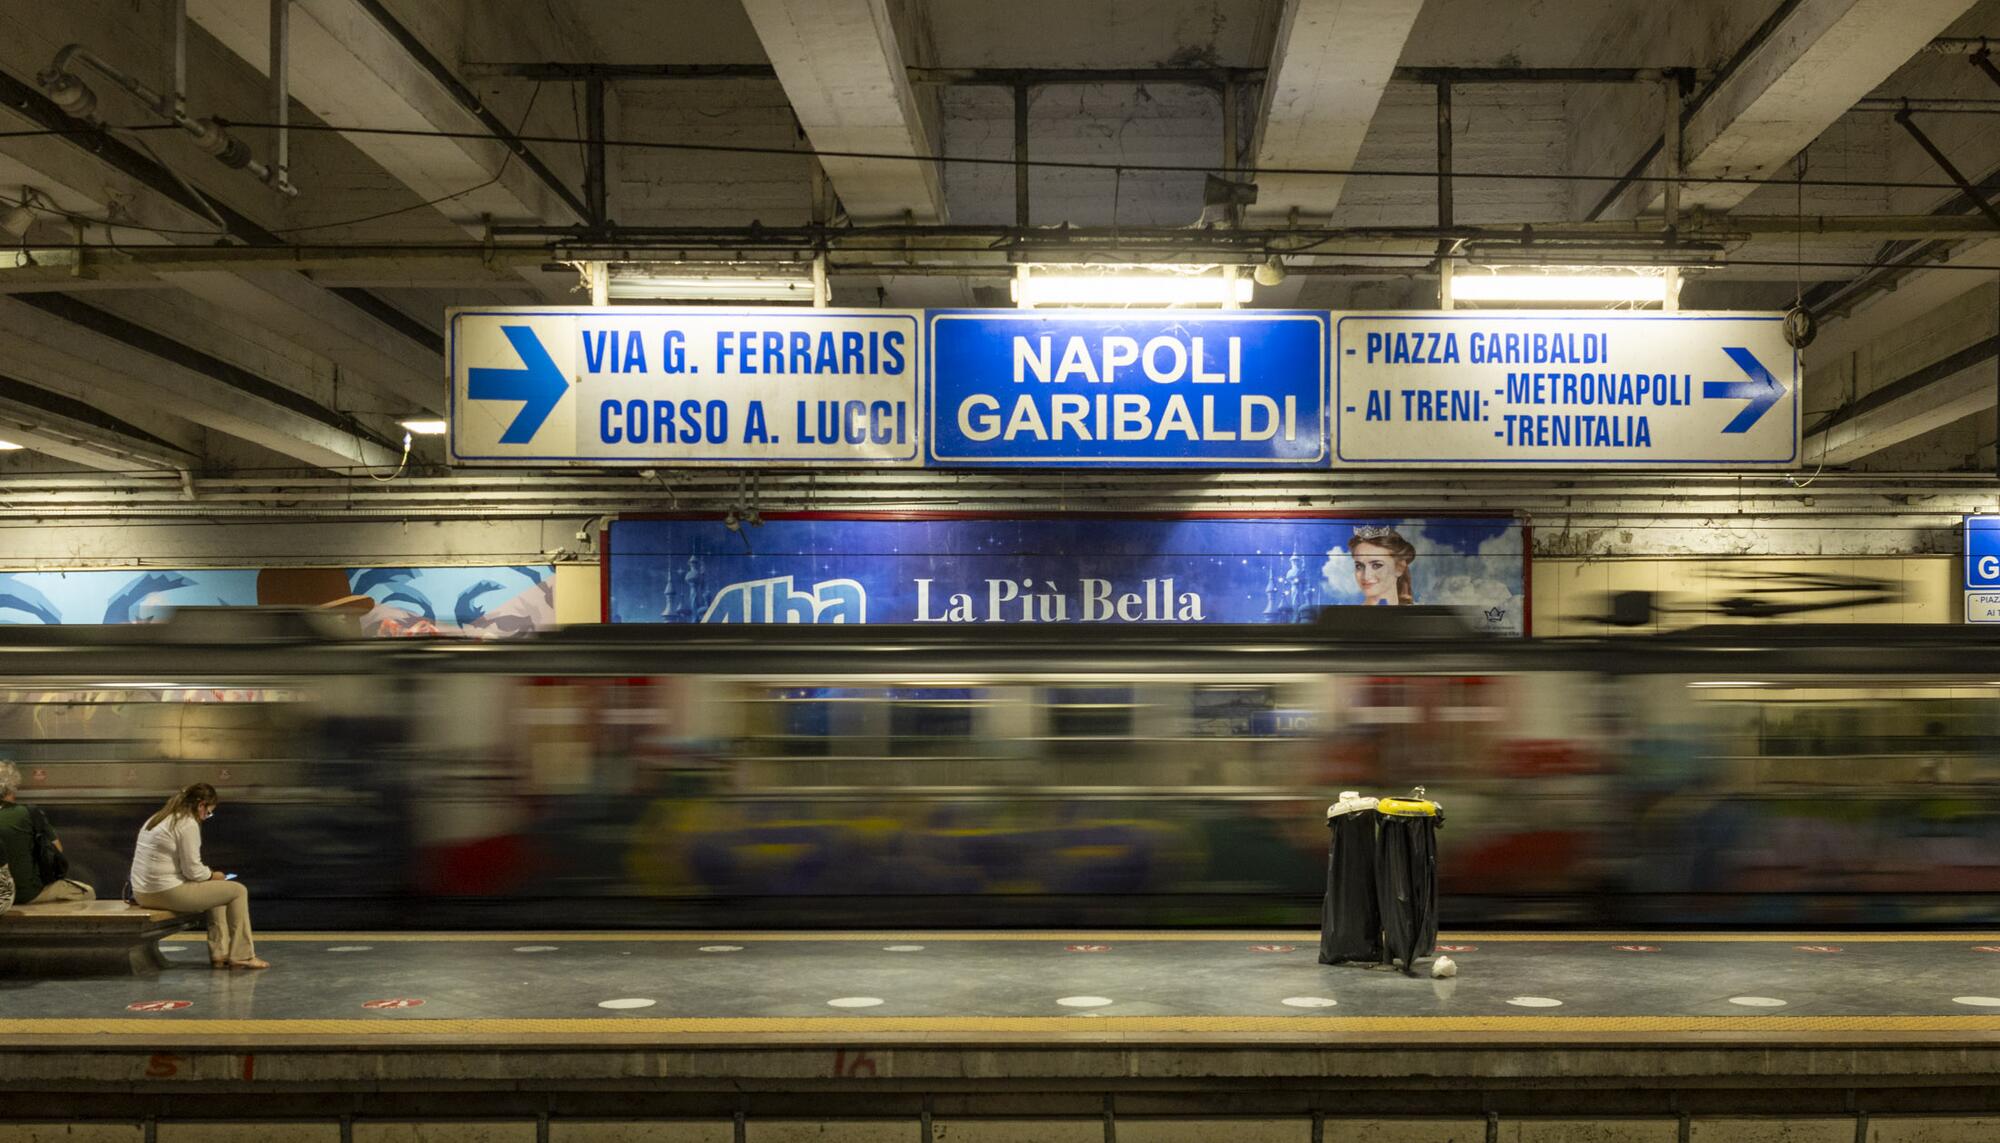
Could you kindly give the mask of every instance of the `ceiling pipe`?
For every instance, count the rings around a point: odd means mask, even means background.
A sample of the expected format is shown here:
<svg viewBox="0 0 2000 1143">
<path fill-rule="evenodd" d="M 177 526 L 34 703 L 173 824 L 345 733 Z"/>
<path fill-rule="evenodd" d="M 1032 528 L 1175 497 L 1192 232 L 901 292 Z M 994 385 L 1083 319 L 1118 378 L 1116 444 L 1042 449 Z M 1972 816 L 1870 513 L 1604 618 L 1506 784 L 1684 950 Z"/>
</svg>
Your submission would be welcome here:
<svg viewBox="0 0 2000 1143">
<path fill-rule="evenodd" d="M 186 131 L 196 146 L 226 167 L 247 170 L 277 192 L 293 197 L 299 192 L 271 166 L 256 158 L 250 148 L 213 117 L 194 117 L 186 114 L 181 95 L 164 96 L 102 59 L 78 42 L 60 48 L 49 67 L 36 76 L 56 106 L 66 114 L 102 128 L 95 92 L 72 71 L 73 66 L 84 66 L 122 88 L 154 113 Z"/>
<path fill-rule="evenodd" d="M 1237 84 L 1262 83 L 1269 71 L 1257 67 L 1032 68 L 911 66 L 906 70 L 911 84 L 922 86 L 1050 86 L 1116 84 L 1182 85 L 1218 89 Z M 776 80 L 776 71 L 770 64 L 682 64 L 525 61 L 467 63 L 463 70 L 468 77 L 568 82 L 590 80 L 655 81 Z M 1430 86 L 1443 82 L 1460 85 L 1615 84 L 1658 82 L 1666 72 L 1656 67 L 1397 67 L 1392 74 L 1392 81 Z"/>
</svg>

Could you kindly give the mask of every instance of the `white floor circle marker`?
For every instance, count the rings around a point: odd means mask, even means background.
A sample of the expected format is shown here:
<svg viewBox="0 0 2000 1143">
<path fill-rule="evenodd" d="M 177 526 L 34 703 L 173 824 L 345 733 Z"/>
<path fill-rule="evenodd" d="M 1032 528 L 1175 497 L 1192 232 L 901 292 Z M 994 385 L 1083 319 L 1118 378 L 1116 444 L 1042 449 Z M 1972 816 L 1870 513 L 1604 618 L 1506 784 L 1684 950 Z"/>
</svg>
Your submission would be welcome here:
<svg viewBox="0 0 2000 1143">
<path fill-rule="evenodd" d="M 620 998 L 599 1002 L 598 1007 L 605 1009 L 624 1010 L 648 1008 L 656 1005 L 657 1000 L 642 998 Z"/>
<path fill-rule="evenodd" d="M 557 946 L 537 945 L 532 945 L 528 946 L 518 946 L 512 950 L 517 953 L 540 953 L 552 951 L 556 951 Z"/>
<path fill-rule="evenodd" d="M 1056 1003 L 1062 1006 L 1074 1008 L 1089 1008 L 1106 1006 L 1113 1003 L 1113 999 L 1096 996 L 1071 996 L 1057 999 Z"/>
<path fill-rule="evenodd" d="M 731 953 L 743 950 L 743 946 L 729 945 L 713 945 L 709 946 L 702 946 L 697 950 L 703 953 Z"/>
<path fill-rule="evenodd" d="M 1509 1005 L 1532 1008 L 1549 1008 L 1561 1006 L 1563 1002 L 1558 999 L 1545 997 L 1531 996 L 1517 996 L 1506 1001 Z"/>
<path fill-rule="evenodd" d="M 884 999 L 873 997 L 856 996 L 850 997 L 835 998 L 827 1002 L 829 1006 L 840 1008 L 862 1008 L 878 1006 L 885 1003 Z"/>
<path fill-rule="evenodd" d="M 1319 1008 L 1336 1006 L 1337 1002 L 1334 998 L 1313 996 L 1298 996 L 1285 998 L 1280 1002 L 1284 1005 L 1301 1008 Z"/>
<path fill-rule="evenodd" d="M 1772 1008 L 1786 1006 L 1787 1002 L 1778 998 L 1758 996 L 1738 996 L 1729 998 L 1728 1002 L 1739 1006 Z"/>
<path fill-rule="evenodd" d="M 371 951 L 374 946 L 358 945 L 343 945 L 330 947 L 324 951 L 331 953 L 351 953 L 356 952 Z"/>
<path fill-rule="evenodd" d="M 1953 998 L 1954 1003 L 1971 1006 L 1988 1007 L 2000 1007 L 2000 997 L 1984 996 L 1960 996 Z"/>
<path fill-rule="evenodd" d="M 884 951 L 900 953 L 906 953 L 922 951 L 925 946 L 919 945 L 892 945 L 884 947 Z"/>
</svg>

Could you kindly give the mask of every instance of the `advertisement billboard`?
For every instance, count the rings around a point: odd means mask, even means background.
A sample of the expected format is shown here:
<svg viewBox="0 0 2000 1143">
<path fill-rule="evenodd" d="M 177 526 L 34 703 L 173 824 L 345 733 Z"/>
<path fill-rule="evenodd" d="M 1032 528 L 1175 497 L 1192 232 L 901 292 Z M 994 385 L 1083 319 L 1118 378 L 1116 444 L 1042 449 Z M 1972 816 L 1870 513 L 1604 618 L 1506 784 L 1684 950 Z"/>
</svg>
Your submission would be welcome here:
<svg viewBox="0 0 2000 1143">
<path fill-rule="evenodd" d="M 1528 632 L 1525 527 L 1513 518 L 1270 516 L 1203 517 L 979 516 L 876 518 L 800 514 L 731 529 L 715 518 L 620 519 L 610 526 L 606 565 L 607 621 L 630 623 L 1287 623 L 1308 621 L 1322 606 L 1439 604 L 1466 608 L 1487 631 L 1517 635 Z"/>
</svg>

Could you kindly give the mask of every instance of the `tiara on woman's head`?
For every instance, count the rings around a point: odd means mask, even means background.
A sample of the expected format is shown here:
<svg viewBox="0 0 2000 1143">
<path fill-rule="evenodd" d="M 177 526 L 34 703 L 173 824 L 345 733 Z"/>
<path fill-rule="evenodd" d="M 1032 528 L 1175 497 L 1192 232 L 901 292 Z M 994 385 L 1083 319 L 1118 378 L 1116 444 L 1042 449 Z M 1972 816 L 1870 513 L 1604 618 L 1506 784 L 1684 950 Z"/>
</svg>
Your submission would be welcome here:
<svg viewBox="0 0 2000 1143">
<path fill-rule="evenodd" d="M 1377 539 L 1396 534 L 1394 526 L 1372 525 L 1361 525 L 1354 528 L 1352 534 L 1353 538 L 1358 540 Z"/>
</svg>

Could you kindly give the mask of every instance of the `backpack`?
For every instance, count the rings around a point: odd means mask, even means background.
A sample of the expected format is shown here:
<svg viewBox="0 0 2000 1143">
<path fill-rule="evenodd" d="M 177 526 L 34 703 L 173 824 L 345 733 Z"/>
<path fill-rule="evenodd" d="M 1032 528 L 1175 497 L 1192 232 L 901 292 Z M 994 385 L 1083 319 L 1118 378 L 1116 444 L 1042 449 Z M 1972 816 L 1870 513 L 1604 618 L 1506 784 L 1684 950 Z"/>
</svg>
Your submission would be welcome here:
<svg viewBox="0 0 2000 1143">
<path fill-rule="evenodd" d="M 30 816 L 32 855 L 38 875 L 44 885 L 51 885 L 65 878 L 69 871 L 69 861 L 56 844 L 56 837 L 42 809 L 30 807 Z"/>
</svg>

